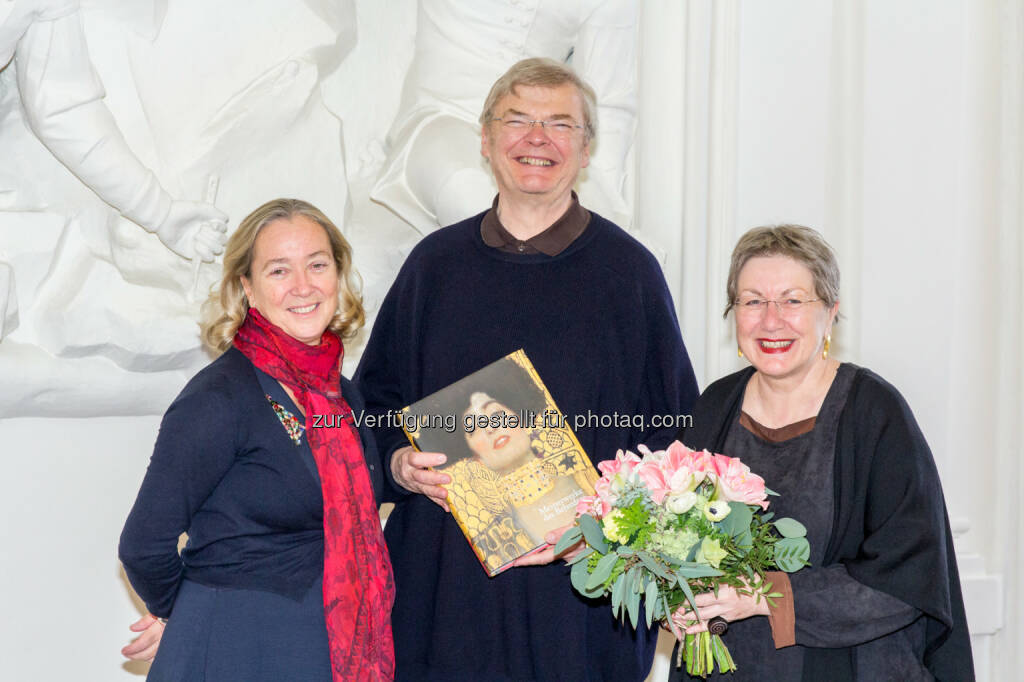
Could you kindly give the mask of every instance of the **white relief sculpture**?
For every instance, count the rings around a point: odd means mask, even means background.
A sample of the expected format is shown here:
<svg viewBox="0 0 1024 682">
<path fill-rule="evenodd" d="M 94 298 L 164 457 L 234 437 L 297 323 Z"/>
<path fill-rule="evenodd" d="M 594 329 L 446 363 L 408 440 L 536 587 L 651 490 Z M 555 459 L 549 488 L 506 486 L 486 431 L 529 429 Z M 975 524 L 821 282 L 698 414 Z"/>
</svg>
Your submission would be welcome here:
<svg viewBox="0 0 1024 682">
<path fill-rule="evenodd" d="M 127 145 L 103 99 L 105 92 L 90 60 L 77 0 L 8 0 L 0 4 L 0 70 L 14 70 L 24 122 L 53 155 L 84 184 L 128 219 L 157 236 L 164 246 L 183 258 L 212 262 L 225 240 L 226 216 L 210 204 L 173 199 Z M 3 307 L 0 339 L 14 330 L 19 321 L 14 272 L 7 263 L 0 281 L 0 303 Z M 31 206 L 16 197 L 8 197 L 5 208 Z"/>
<path fill-rule="evenodd" d="M 634 120 L 636 3 L 622 0 L 479 2 L 468 0 L 305 0 L 301 2 L 158 0 L 73 0 L 0 0 L 0 44 L 9 46 L 0 73 L 0 305 L 10 300 L 0 316 L 0 417 L 159 414 L 205 358 L 198 341 L 196 297 L 217 277 L 219 265 L 202 265 L 196 285 L 194 266 L 131 220 L 153 227 L 167 195 L 202 203 L 212 182 L 219 185 L 215 205 L 230 215 L 242 215 L 272 196 L 299 196 L 321 207 L 344 229 L 353 245 L 371 315 L 410 247 L 443 216 L 474 213 L 488 206 L 494 191 L 480 157 L 476 119 L 488 84 L 514 60 L 535 54 L 570 60 L 598 90 L 600 133 L 587 178 L 579 188 L 585 204 L 625 225 L 631 221 L 622 186 Z M 108 193 L 106 172 L 91 180 L 60 155 L 60 141 L 52 147 L 28 110 L 35 102 L 59 111 L 61 102 L 88 100 L 119 133 L 92 150 L 97 160 L 114 139 L 142 169 L 128 198 Z M 19 83 L 20 54 L 34 44 L 55 47 L 54 32 L 73 18 L 77 44 L 90 50 L 84 81 L 67 81 L 60 91 Z M 412 187 L 431 180 L 446 180 L 440 208 L 415 198 Z M 57 58 L 43 71 L 46 84 L 59 74 Z M 345 360 L 349 371 L 358 359 L 358 339 Z M 39 27 L 48 41 L 31 40 Z M 380 202 L 369 199 L 375 182 Z"/>
<path fill-rule="evenodd" d="M 0 372 L 5 390 L 0 393 L 0 417 L 159 414 L 188 377 L 207 360 L 198 340 L 198 299 L 219 273 L 219 265 L 203 265 L 197 277 L 193 263 L 169 252 L 163 240 L 180 249 L 173 229 L 150 235 L 109 207 L 115 205 L 134 221 L 158 227 L 181 215 L 177 207 L 204 206 L 210 184 L 219 185 L 215 204 L 231 215 L 242 215 L 271 196 L 301 196 L 319 204 L 343 225 L 349 205 L 340 119 L 324 106 L 320 84 L 348 55 L 357 38 L 353 0 L 314 0 L 283 4 L 275 0 L 212 5 L 198 0 L 144 0 L 128 5 L 116 0 L 90 0 L 80 12 L 77 1 L 0 0 L 0 45 L 10 40 L 13 59 L 0 62 L 0 115 L 0 285 L 17 294 L 1 319 Z M 107 121 L 124 135 L 106 136 L 67 161 L 45 135 L 56 128 L 37 127 L 28 109 L 35 103 L 60 108 L 60 101 L 89 101 L 104 110 L 87 121 Z M 61 88 L 47 89 L 21 78 L 22 66 L 42 66 L 45 62 L 21 59 L 31 48 L 84 45 L 87 35 L 92 55 L 85 82 L 64 80 Z M 122 174 L 125 163 L 142 167 L 131 192 L 114 186 L 98 162 L 110 146 L 130 154 L 109 163 Z M 24 69 L 30 77 L 42 73 L 46 84 L 73 67 L 50 55 L 44 69 Z M 73 18 L 77 43 L 56 32 Z M 73 164 L 86 156 L 98 173 L 81 172 Z M 160 185 L 174 195 L 197 201 L 174 203 Z M 168 220 L 156 219 L 167 205 Z"/>
<path fill-rule="evenodd" d="M 371 195 L 423 234 L 486 209 L 497 191 L 480 155 L 478 119 L 488 87 L 513 63 L 525 57 L 540 56 L 569 61 L 597 92 L 599 134 L 587 176 L 579 187 L 583 203 L 625 227 L 631 223 L 630 211 L 624 196 L 624 169 L 633 134 L 636 102 L 636 43 L 637 3 L 633 0 L 585 0 L 570 3 L 559 0 L 483 0 L 474 3 L 455 0 L 419 0 L 414 58 L 405 81 L 400 110 L 389 135 L 390 155 Z"/>
</svg>

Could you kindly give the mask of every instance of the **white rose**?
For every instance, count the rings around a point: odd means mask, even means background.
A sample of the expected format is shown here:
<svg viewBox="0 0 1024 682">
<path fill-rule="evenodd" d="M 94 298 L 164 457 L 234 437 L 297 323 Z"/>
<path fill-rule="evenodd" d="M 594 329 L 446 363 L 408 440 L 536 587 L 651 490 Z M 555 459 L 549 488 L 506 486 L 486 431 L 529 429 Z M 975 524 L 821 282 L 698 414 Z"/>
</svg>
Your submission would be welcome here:
<svg viewBox="0 0 1024 682">
<path fill-rule="evenodd" d="M 684 514 L 693 507 L 697 500 L 697 496 L 694 491 L 673 494 L 667 497 L 665 501 L 666 508 L 673 513 L 678 514 Z"/>
</svg>

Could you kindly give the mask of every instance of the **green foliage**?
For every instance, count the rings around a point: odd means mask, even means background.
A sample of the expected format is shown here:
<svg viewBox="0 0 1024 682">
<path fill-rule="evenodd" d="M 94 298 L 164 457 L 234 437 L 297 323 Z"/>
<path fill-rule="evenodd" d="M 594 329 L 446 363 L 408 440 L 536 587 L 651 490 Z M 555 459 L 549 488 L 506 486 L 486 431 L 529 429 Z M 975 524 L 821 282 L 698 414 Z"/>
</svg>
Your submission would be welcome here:
<svg viewBox="0 0 1024 682">
<path fill-rule="evenodd" d="M 621 508 L 631 507 L 637 505 L 643 508 L 649 514 L 656 508 L 650 497 L 650 492 L 646 485 L 641 480 L 627 482 L 622 490 L 618 493 L 616 501 L 616 507 Z"/>
<path fill-rule="evenodd" d="M 620 515 L 618 519 L 618 525 L 622 534 L 628 536 L 632 544 L 643 547 L 646 543 L 648 538 L 655 527 L 655 523 L 652 519 L 650 512 L 646 507 L 643 499 L 638 499 L 628 506 L 619 507 Z"/>
<path fill-rule="evenodd" d="M 658 598 L 659 594 L 658 582 L 655 580 L 650 580 L 647 585 L 645 592 L 645 613 L 647 626 L 650 627 L 653 619 L 660 603 Z"/>
<path fill-rule="evenodd" d="M 586 540 L 587 544 L 594 548 L 598 553 L 605 554 L 608 552 L 608 546 L 599 522 L 588 514 L 582 514 L 578 520 L 578 524 Z"/>
<path fill-rule="evenodd" d="M 790 518 L 781 518 L 774 522 L 775 528 L 783 538 L 801 538 L 806 537 L 807 532 L 805 526 L 794 519 Z"/>
<path fill-rule="evenodd" d="M 809 543 L 805 537 L 785 537 L 774 544 L 774 559 L 779 569 L 788 573 L 792 573 L 809 564 L 808 562 L 810 550 Z"/>
<path fill-rule="evenodd" d="M 573 558 L 567 562 L 569 565 L 573 565 L 584 560 L 588 558 L 595 553 L 594 549 L 590 547 L 586 547 L 578 554 Z"/>
<path fill-rule="evenodd" d="M 615 564 L 622 559 L 616 553 L 609 553 L 599 559 L 592 573 L 585 584 L 585 589 L 592 590 L 598 587 L 603 587 L 610 577 Z"/>
<path fill-rule="evenodd" d="M 559 539 L 554 548 L 554 552 L 556 556 L 560 555 L 578 542 L 583 537 L 581 529 L 579 525 L 574 525 L 565 531 Z"/>
<path fill-rule="evenodd" d="M 804 526 L 791 518 L 773 520 L 773 515 L 762 513 L 757 506 L 731 502 L 729 514 L 719 522 L 710 521 L 702 511 L 708 500 L 708 491 L 703 491 L 694 507 L 682 514 L 670 513 L 666 508 L 652 505 L 649 495 L 639 493 L 639 488 L 624 500 L 620 495 L 612 518 L 601 521 L 590 515 L 580 515 L 577 526 L 565 533 L 556 545 L 556 552 L 564 551 L 584 538 L 588 547 L 571 562 L 570 577 L 575 590 L 590 598 L 609 595 L 614 616 L 637 627 L 642 619 L 650 626 L 654 621 L 670 620 L 673 613 L 686 604 L 693 611 L 696 593 L 715 592 L 724 584 L 772 605 L 780 595 L 764 577 L 768 570 L 796 571 L 808 564 L 810 549 Z M 682 655 L 697 674 L 705 676 L 717 666 L 719 671 L 735 670 L 735 665 L 720 638 L 703 633 L 705 637 L 685 635 Z M 697 559 L 704 538 L 717 568 Z M 644 606 L 644 619 L 640 618 L 640 606 Z"/>
</svg>

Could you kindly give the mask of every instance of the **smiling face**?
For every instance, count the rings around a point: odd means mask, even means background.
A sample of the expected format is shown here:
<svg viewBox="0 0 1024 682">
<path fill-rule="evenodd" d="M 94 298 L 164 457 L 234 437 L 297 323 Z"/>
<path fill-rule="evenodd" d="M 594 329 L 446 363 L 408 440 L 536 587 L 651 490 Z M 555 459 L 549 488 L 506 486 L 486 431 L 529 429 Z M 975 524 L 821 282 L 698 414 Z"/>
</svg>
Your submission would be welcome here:
<svg viewBox="0 0 1024 682">
<path fill-rule="evenodd" d="M 482 154 L 489 160 L 500 194 L 507 199 L 535 197 L 556 201 L 568 197 L 580 171 L 589 164 L 589 147 L 582 129 L 575 129 L 569 137 L 552 136 L 539 123 L 524 129 L 510 129 L 498 121 L 489 121 L 482 129 Z M 561 121 L 582 126 L 584 119 L 581 95 L 571 82 L 555 87 L 519 86 L 498 101 L 492 112 L 495 117 L 504 118 L 515 116 L 537 121 Z"/>
<path fill-rule="evenodd" d="M 804 378 L 816 362 L 822 362 L 821 353 L 824 337 L 829 334 L 838 309 L 838 302 L 830 310 L 820 301 L 805 304 L 796 310 L 781 313 L 776 305 L 769 303 L 764 309 L 744 310 L 741 305 L 735 308 L 737 337 L 740 349 L 758 371 L 770 378 Z M 740 271 L 737 281 L 738 296 L 779 301 L 789 299 L 808 300 L 817 298 L 812 273 L 807 267 L 790 257 L 776 255 L 750 258 Z"/>
<path fill-rule="evenodd" d="M 480 426 L 478 421 L 476 430 L 466 433 L 466 440 L 470 448 L 488 468 L 499 473 L 508 473 L 528 462 L 534 456 L 531 446 L 531 430 L 524 427 L 512 428 L 508 426 L 509 418 L 515 414 L 511 409 L 483 394 L 474 393 L 472 405 L 464 414 L 464 419 L 470 416 L 475 419 L 482 415 L 489 419 L 494 417 L 498 425 L 493 427 L 489 421 L 488 426 Z M 477 395 L 482 398 L 476 401 Z"/>
<path fill-rule="evenodd" d="M 316 345 L 336 312 L 338 305 L 339 275 L 327 235 L 323 227 L 305 216 L 297 214 L 289 218 L 276 220 L 264 226 L 255 240 L 249 277 L 241 277 L 242 285 L 251 307 L 255 308 L 269 321 L 294 338 L 310 345 Z"/>
</svg>

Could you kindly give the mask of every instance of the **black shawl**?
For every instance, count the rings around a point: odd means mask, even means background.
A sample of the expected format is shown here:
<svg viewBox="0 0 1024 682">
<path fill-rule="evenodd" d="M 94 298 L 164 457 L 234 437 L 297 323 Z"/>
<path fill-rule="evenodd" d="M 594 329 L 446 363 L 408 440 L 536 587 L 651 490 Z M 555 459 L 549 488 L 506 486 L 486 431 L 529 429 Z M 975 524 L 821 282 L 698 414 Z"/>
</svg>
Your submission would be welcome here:
<svg viewBox="0 0 1024 682">
<path fill-rule="evenodd" d="M 832 535 L 826 549 L 824 565 L 844 564 L 850 576 L 863 584 L 897 598 L 921 611 L 927 619 L 924 664 L 937 680 L 958 682 L 974 680 L 973 662 L 950 529 L 938 474 L 929 448 L 906 402 L 896 389 L 869 370 L 858 367 L 839 422 L 834 463 L 835 507 Z M 692 427 L 682 429 L 677 437 L 690 448 L 721 452 L 729 427 L 738 417 L 747 383 L 755 370 L 751 367 L 718 380 L 704 391 L 694 407 Z M 803 680 L 854 680 L 854 657 L 852 648 L 806 648 Z"/>
</svg>

